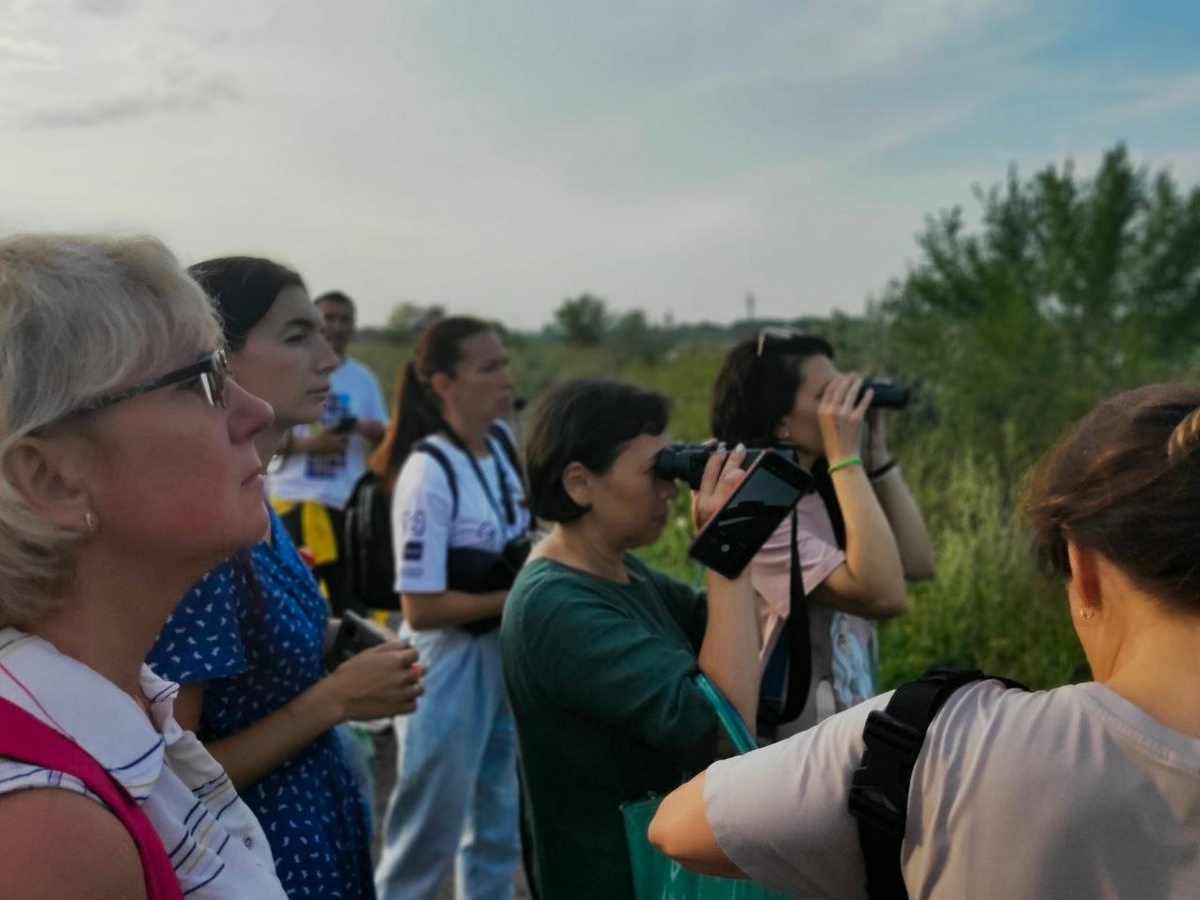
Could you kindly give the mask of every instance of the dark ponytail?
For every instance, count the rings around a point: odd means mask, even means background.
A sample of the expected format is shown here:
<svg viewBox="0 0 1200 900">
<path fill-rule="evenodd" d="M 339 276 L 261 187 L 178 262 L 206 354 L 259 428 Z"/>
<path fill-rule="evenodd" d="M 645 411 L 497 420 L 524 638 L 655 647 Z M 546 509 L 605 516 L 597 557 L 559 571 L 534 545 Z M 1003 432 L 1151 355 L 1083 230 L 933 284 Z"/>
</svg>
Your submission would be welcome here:
<svg viewBox="0 0 1200 900">
<path fill-rule="evenodd" d="M 429 382 L 438 372 L 453 377 L 461 357 L 461 343 L 475 335 L 492 331 L 491 326 L 482 320 L 470 317 L 456 316 L 441 320 L 425 331 L 411 361 L 398 372 L 392 411 L 387 433 L 370 460 L 372 470 L 384 480 L 386 490 L 390 493 L 403 463 L 417 441 L 445 427 L 442 410 Z"/>
</svg>

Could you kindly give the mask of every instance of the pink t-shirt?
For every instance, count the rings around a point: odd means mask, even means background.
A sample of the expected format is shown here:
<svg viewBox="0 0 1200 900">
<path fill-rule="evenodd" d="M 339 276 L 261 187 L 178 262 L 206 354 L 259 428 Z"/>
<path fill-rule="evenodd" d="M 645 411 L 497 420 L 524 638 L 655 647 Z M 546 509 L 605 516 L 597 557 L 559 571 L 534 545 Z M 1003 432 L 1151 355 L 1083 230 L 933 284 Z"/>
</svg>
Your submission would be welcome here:
<svg viewBox="0 0 1200 900">
<path fill-rule="evenodd" d="M 831 520 L 819 494 L 806 494 L 796 507 L 799 562 L 808 604 L 812 668 L 808 701 L 798 719 L 779 728 L 778 738 L 806 729 L 829 716 L 874 695 L 874 622 L 817 603 L 811 595 L 845 560 L 845 553 L 838 547 Z M 764 670 L 790 611 L 790 559 L 791 517 L 786 518 L 763 546 L 751 565 L 751 580 L 754 587 L 762 642 L 760 672 Z"/>
</svg>

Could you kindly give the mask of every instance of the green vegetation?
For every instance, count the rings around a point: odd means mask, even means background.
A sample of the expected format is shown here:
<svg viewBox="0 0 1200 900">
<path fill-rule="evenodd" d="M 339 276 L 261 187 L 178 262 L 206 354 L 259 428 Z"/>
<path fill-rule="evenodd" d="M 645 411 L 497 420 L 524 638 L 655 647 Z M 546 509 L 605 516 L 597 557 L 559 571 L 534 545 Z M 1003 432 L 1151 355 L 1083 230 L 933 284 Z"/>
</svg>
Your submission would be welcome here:
<svg viewBox="0 0 1200 900">
<path fill-rule="evenodd" d="M 934 537 L 939 563 L 935 580 L 911 586 L 911 611 L 881 629 L 882 681 L 890 686 L 938 663 L 975 666 L 1043 687 L 1087 677 L 1087 668 L 1071 629 L 1062 585 L 1039 575 L 1016 510 L 1021 474 L 1065 428 L 1104 395 L 1149 381 L 1194 379 L 1200 372 L 1200 189 L 1180 190 L 1167 174 L 1134 167 L 1122 146 L 1109 152 L 1092 179 L 1077 179 L 1071 165 L 1052 166 L 1024 181 L 1012 170 L 1003 184 L 975 192 L 981 215 L 979 228 L 970 230 L 960 208 L 931 217 L 918 240 L 920 256 L 906 277 L 891 283 L 864 316 L 798 320 L 792 324 L 831 337 L 842 367 L 903 378 L 919 387 L 916 403 L 890 420 L 892 442 Z M 614 376 L 661 391 L 673 399 L 672 432 L 677 439 L 698 440 L 707 435 L 709 394 L 720 359 L 733 340 L 770 322 L 653 326 L 642 316 L 608 317 L 604 301 L 586 294 L 564 302 L 554 327 L 539 335 L 506 333 L 515 378 L 530 398 L 568 377 Z M 645 557 L 688 581 L 699 579 L 684 553 L 688 537 L 686 496 L 680 495 L 671 524 Z M 389 388 L 398 365 L 410 358 L 412 333 L 398 329 L 359 342 L 354 353 L 375 369 Z"/>
</svg>

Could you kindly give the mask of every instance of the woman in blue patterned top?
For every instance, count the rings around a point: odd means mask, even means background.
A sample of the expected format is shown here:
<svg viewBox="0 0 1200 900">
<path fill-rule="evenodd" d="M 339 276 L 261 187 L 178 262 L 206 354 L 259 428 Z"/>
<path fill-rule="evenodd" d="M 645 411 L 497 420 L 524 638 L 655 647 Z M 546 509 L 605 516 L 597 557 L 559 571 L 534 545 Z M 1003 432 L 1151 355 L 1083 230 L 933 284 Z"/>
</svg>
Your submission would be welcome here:
<svg viewBox="0 0 1200 900">
<path fill-rule="evenodd" d="M 322 678 L 321 657 L 332 628 L 326 603 L 278 518 L 271 512 L 269 533 L 244 556 L 227 560 L 194 585 L 167 622 L 148 661 L 159 674 L 183 684 L 177 705 L 179 721 L 193 728 L 228 772 L 267 832 L 281 882 L 291 898 L 372 898 L 369 820 L 353 775 L 342 755 L 334 727 L 350 719 L 369 719 L 412 712 L 420 691 L 415 650 L 396 640 L 365 651 Z M 189 272 L 211 295 L 221 315 L 234 379 L 273 406 L 276 420 L 256 441 L 261 458 L 268 459 L 294 426 L 318 420 L 338 358 L 320 335 L 320 317 L 297 273 L 264 259 L 233 257 L 202 262 Z"/>
</svg>

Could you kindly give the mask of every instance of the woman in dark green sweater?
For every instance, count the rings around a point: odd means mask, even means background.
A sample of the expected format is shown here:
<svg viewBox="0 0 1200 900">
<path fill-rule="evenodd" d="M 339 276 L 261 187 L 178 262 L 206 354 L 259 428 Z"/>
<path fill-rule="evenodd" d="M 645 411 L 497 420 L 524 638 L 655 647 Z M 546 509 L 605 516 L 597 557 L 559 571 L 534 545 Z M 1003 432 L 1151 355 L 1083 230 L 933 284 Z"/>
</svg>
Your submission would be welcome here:
<svg viewBox="0 0 1200 900">
<path fill-rule="evenodd" d="M 653 461 L 666 444 L 667 400 L 661 395 L 614 381 L 585 380 L 565 384 L 546 396 L 534 414 L 526 445 L 532 513 L 555 525 L 519 575 L 506 604 L 500 638 L 505 675 L 516 722 L 530 869 L 541 900 L 619 900 L 634 896 L 619 804 L 676 787 L 683 776 L 713 757 L 718 717 L 693 680 L 702 671 L 725 693 L 747 722 L 752 721 L 757 688 L 758 642 L 752 590 L 747 575 L 731 582 L 710 571 L 705 596 L 638 561 L 628 551 L 652 543 L 663 530 L 676 486 L 655 476 Z M 739 480 L 743 449 L 712 454 L 692 508 L 700 526 Z"/>
</svg>

